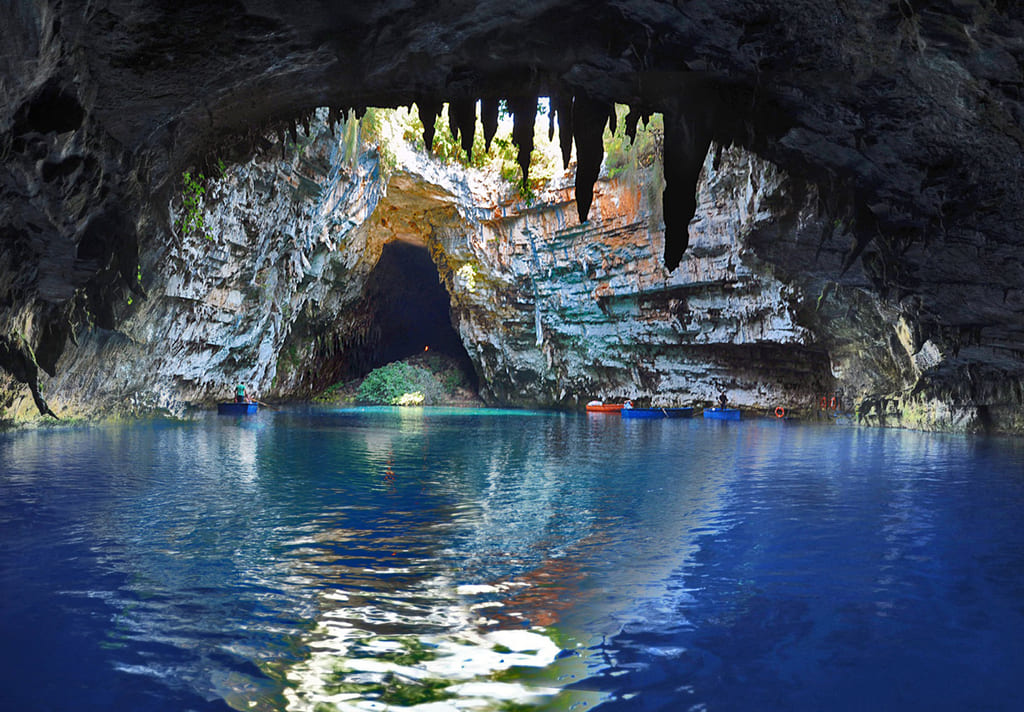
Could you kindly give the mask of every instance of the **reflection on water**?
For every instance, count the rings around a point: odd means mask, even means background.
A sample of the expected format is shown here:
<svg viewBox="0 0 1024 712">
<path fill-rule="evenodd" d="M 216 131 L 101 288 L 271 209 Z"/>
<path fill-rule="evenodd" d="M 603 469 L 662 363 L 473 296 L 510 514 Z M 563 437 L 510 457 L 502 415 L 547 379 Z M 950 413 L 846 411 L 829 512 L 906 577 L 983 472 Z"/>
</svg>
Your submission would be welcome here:
<svg viewBox="0 0 1024 712">
<path fill-rule="evenodd" d="M 1024 489 L 1021 446 L 1014 442 L 765 422 L 645 421 L 523 412 L 422 409 L 302 410 L 184 424 L 146 424 L 0 434 L 0 572 L 3 709 L 294 710 L 591 709 L 1007 709 L 1019 695 L 1014 670 L 1024 669 Z"/>
</svg>

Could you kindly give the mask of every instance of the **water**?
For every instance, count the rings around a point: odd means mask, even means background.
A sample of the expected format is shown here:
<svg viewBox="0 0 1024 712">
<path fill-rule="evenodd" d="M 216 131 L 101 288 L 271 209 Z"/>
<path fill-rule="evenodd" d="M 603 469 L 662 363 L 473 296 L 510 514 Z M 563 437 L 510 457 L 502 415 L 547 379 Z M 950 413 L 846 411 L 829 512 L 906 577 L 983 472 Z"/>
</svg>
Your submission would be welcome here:
<svg viewBox="0 0 1024 712">
<path fill-rule="evenodd" d="M 0 710 L 371 710 L 420 703 L 420 709 L 699 710 L 1024 710 L 1024 448 L 1018 441 L 764 422 L 652 421 L 522 412 L 367 409 L 264 413 L 249 419 L 212 416 L 195 424 L 154 423 L 0 434 Z"/>
</svg>

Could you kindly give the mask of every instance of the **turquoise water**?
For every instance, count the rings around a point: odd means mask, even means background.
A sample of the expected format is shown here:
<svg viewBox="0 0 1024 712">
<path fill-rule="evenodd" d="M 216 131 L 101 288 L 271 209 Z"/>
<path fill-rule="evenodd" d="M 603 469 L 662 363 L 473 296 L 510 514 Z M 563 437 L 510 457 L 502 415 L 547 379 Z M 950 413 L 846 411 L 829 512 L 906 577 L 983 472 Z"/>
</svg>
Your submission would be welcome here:
<svg viewBox="0 0 1024 712">
<path fill-rule="evenodd" d="M 324 410 L 308 409 L 178 423 L 147 423 L 0 434 L 0 710 L 380 710 L 418 704 L 420 709 L 770 710 L 1014 710 L 1024 708 L 1019 680 L 1024 669 L 1024 449 L 1019 441 L 757 421 L 655 420 L 513 411 L 393 409 Z"/>
</svg>

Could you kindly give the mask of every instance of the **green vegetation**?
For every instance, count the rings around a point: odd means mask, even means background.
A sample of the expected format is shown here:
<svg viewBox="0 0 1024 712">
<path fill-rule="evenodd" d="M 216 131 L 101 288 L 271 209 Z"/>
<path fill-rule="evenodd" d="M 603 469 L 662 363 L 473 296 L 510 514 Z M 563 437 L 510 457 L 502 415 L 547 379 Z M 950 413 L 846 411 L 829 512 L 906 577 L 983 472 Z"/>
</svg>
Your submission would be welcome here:
<svg viewBox="0 0 1024 712">
<path fill-rule="evenodd" d="M 343 123 L 342 138 L 343 153 L 350 167 L 355 165 L 358 159 L 359 153 L 361 135 L 360 126 L 360 122 L 350 115 Z"/>
<path fill-rule="evenodd" d="M 393 127 L 397 120 L 397 112 L 392 109 L 369 107 L 361 118 L 356 118 L 354 112 L 350 111 L 342 123 L 342 133 L 341 142 L 345 161 L 350 168 L 354 168 L 361 154 L 361 148 L 364 144 L 373 146 L 378 153 L 380 165 L 385 178 L 397 168 L 397 158 L 389 148 L 389 143 L 392 139 Z"/>
<path fill-rule="evenodd" d="M 282 370 L 282 366 L 288 366 L 292 371 L 300 366 L 302 362 L 299 356 L 296 344 L 291 344 L 286 348 L 281 350 L 279 354 L 278 370 Z"/>
<path fill-rule="evenodd" d="M 634 139 L 629 139 L 625 131 L 625 117 L 628 112 L 628 107 L 616 104 L 617 129 L 613 134 L 606 128 L 604 137 L 605 165 L 609 178 L 626 180 L 634 182 L 642 181 L 650 208 L 649 229 L 658 229 L 658 217 L 663 214 L 663 168 L 664 122 L 662 114 L 653 114 L 646 125 L 638 123 Z"/>
<path fill-rule="evenodd" d="M 329 403 L 346 403 L 355 402 L 378 405 L 408 405 L 412 406 L 449 404 L 453 402 L 464 402 L 473 396 L 466 391 L 471 387 L 466 375 L 452 357 L 436 352 L 428 352 L 375 369 L 360 382 L 353 381 L 335 383 L 327 388 L 314 399 L 318 402 Z M 286 361 L 286 353 L 282 351 L 282 361 Z"/>
<path fill-rule="evenodd" d="M 547 139 L 546 121 L 537 121 L 535 127 L 534 148 L 531 154 L 530 177 L 524 184 L 517 158 L 518 150 L 511 138 L 511 120 L 502 102 L 502 117 L 497 132 L 492 140 L 490 152 L 485 151 L 482 123 L 477 119 L 471 156 L 461 148 L 461 143 L 452 136 L 449 125 L 447 104 L 435 123 L 435 134 L 431 153 L 447 165 L 456 164 L 486 170 L 495 171 L 515 189 L 520 197 L 531 204 L 536 198 L 536 194 L 561 170 L 557 136 L 552 142 Z M 411 112 L 401 119 L 402 137 L 420 151 L 426 150 L 423 138 L 423 127 L 417 112 Z M 541 104 L 538 118 L 546 117 L 546 105 Z"/>
<path fill-rule="evenodd" d="M 421 406 L 425 404 L 426 396 L 420 391 L 411 392 L 405 393 L 392 404 L 400 406 Z"/>
<path fill-rule="evenodd" d="M 343 382 L 337 382 L 328 387 L 314 398 L 314 402 L 327 403 L 348 402 L 354 400 L 354 395 L 348 392 L 348 388 L 350 384 Z"/>
<path fill-rule="evenodd" d="M 530 205 L 538 194 L 562 169 L 557 126 L 552 139 L 548 138 L 548 103 L 543 99 L 539 102 L 528 181 L 524 183 L 517 158 L 518 150 L 512 139 L 512 119 L 503 101 L 497 132 L 492 140 L 489 152 L 485 151 L 482 124 L 477 120 L 471 153 L 467 153 L 450 131 L 447 104 L 435 121 L 432 155 L 447 165 L 458 165 L 497 173 Z M 654 182 L 659 188 L 664 135 L 664 123 L 661 114 L 654 114 L 646 124 L 638 124 L 633 140 L 626 136 L 626 117 L 630 107 L 616 104 L 617 127 L 615 132 L 605 131 L 605 167 L 610 178 L 639 176 L 648 171 L 654 171 Z M 345 124 L 343 139 L 346 156 L 354 162 L 360 143 L 376 142 L 384 167 L 393 169 L 396 161 L 387 148 L 389 141 L 403 139 L 419 151 L 426 151 L 423 136 L 423 127 L 417 111 L 411 108 L 407 111 L 370 108 L 359 122 L 351 118 Z"/>
<path fill-rule="evenodd" d="M 435 121 L 435 132 L 431 154 L 447 165 L 456 164 L 477 168 L 484 168 L 493 162 L 493 157 L 489 157 L 485 150 L 482 127 L 478 120 L 475 133 L 471 156 L 467 156 L 466 152 L 462 149 L 459 141 L 452 137 L 448 123 L 447 113 L 448 109 L 446 104 L 445 109 Z M 401 119 L 404 139 L 420 151 L 426 151 L 423 135 L 423 126 L 416 112 L 411 111 Z M 516 158 L 513 152 L 511 159 Z"/>
<path fill-rule="evenodd" d="M 177 224 L 178 230 L 185 236 L 196 234 L 200 235 L 209 240 L 214 239 L 212 235 L 207 234 L 202 210 L 204 196 L 206 192 L 205 183 L 207 178 L 201 173 L 194 177 L 189 171 L 184 171 L 183 176 L 182 201 L 182 215 Z"/>
<path fill-rule="evenodd" d="M 604 141 L 606 155 L 605 164 L 609 177 L 614 178 L 621 176 L 632 177 L 640 172 L 654 167 L 659 170 L 661 165 L 664 139 L 664 122 L 661 114 L 654 114 L 646 125 L 638 124 L 634 140 L 627 137 L 625 129 L 625 120 L 629 107 L 617 104 L 616 108 L 617 124 L 616 131 L 612 134 L 606 129 Z"/>
<path fill-rule="evenodd" d="M 357 400 L 365 403 L 387 405 L 399 405 L 401 400 L 410 394 L 421 393 L 426 398 L 427 391 L 438 390 L 438 384 L 428 370 L 402 362 L 394 362 L 369 373 L 358 389 Z"/>
</svg>

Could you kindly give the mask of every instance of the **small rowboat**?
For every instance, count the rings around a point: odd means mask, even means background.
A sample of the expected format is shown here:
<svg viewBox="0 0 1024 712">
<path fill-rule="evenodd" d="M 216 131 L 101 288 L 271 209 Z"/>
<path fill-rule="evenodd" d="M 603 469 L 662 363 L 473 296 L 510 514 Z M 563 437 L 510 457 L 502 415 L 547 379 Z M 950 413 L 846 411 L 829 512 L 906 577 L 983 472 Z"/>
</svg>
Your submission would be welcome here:
<svg viewBox="0 0 1024 712">
<path fill-rule="evenodd" d="M 691 417 L 693 412 L 693 408 L 624 408 L 621 412 L 622 418 L 684 418 Z"/>
<path fill-rule="evenodd" d="M 703 412 L 703 417 L 706 419 L 731 420 L 735 420 L 737 421 L 741 419 L 741 412 L 739 409 L 717 408 L 705 408 Z"/>
<path fill-rule="evenodd" d="M 619 413 L 623 408 L 623 404 L 607 404 L 597 401 L 593 401 L 587 404 L 586 409 L 587 413 Z"/>
<path fill-rule="evenodd" d="M 245 415 L 256 414 L 258 410 L 258 404 L 255 402 L 223 402 L 218 404 L 218 415 Z"/>
</svg>

